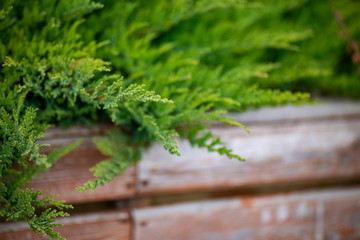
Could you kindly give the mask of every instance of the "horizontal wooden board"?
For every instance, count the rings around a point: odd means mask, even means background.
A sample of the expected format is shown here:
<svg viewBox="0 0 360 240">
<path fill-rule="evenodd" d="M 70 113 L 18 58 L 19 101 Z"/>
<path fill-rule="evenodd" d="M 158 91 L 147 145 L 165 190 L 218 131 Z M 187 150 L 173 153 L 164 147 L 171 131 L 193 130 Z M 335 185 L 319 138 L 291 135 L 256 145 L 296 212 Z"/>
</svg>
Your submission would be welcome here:
<svg viewBox="0 0 360 240">
<path fill-rule="evenodd" d="M 62 236 L 69 240 L 130 240 L 130 235 L 131 227 L 128 213 L 124 212 L 105 212 L 100 213 L 84 214 L 76 216 L 71 216 L 60 220 L 57 222 L 65 224 L 61 227 L 55 228 Z M 7 223 L 5 224 L 0 224 L 0 239 L 5 240 L 31 240 L 35 239 L 39 240 L 46 239 L 51 239 L 40 234 L 36 234 L 31 231 L 27 224 L 23 223 Z"/>
<path fill-rule="evenodd" d="M 263 107 L 257 110 L 246 111 L 246 112 L 240 114 L 234 113 L 230 114 L 230 116 L 245 124 L 253 124 L 257 123 L 261 124 L 275 122 L 292 122 L 317 120 L 326 119 L 339 119 L 356 117 L 359 118 L 360 116 L 360 102 L 346 100 L 332 99 L 323 99 L 325 100 L 320 100 L 318 104 L 302 105 L 288 105 L 277 107 Z"/>
<path fill-rule="evenodd" d="M 127 169 L 123 175 L 117 177 L 112 181 L 104 186 L 100 186 L 93 191 L 82 192 L 78 192 L 76 188 L 84 185 L 85 182 L 94 179 L 93 174 L 89 169 L 94 166 L 100 161 L 107 158 L 98 151 L 96 146 L 90 141 L 90 139 L 79 147 L 57 161 L 53 166 L 50 171 L 41 173 L 37 179 L 33 180 L 29 187 L 40 190 L 49 190 L 48 194 L 58 194 L 57 199 L 64 200 L 69 203 L 94 202 L 92 201 L 110 200 L 129 197 L 135 195 L 135 167 Z M 61 146 L 77 140 L 79 138 L 66 138 L 64 136 L 55 138 L 45 141 L 53 146 Z"/>
<path fill-rule="evenodd" d="M 255 240 L 309 240 L 342 239 L 353 240 L 360 239 L 360 188 L 351 188 L 349 189 L 337 189 L 317 191 L 311 191 L 267 196 L 235 198 L 165 206 L 139 209 L 135 210 L 133 214 L 136 240 L 185 240 L 246 240 L 250 239 Z"/>
<path fill-rule="evenodd" d="M 294 115 L 290 121 L 255 121 L 255 116 L 247 117 L 248 120 L 252 118 L 256 124 L 249 124 L 250 135 L 241 129 L 233 127 L 217 127 L 212 130 L 223 139 L 234 152 L 247 159 L 246 163 L 220 156 L 216 153 L 209 153 L 205 150 L 193 148 L 186 142 L 180 142 L 182 157 L 171 156 L 159 146 L 154 146 L 145 153 L 143 159 L 138 165 L 138 180 L 137 184 L 140 194 L 151 194 L 214 189 L 219 188 L 236 188 L 256 186 L 267 184 L 324 181 L 340 179 L 360 178 L 360 104 L 352 104 L 348 107 L 349 111 L 337 115 L 328 110 L 319 115 L 314 114 L 308 118 L 298 115 L 299 121 Z M 347 105 L 342 104 L 332 106 L 331 110 L 336 112 L 336 107 L 339 107 L 339 111 Z M 264 118 L 272 114 L 271 110 L 267 109 Z M 280 114 L 277 109 L 273 109 L 274 114 Z M 317 105 L 314 110 L 320 111 Z M 238 115 L 240 120 L 242 115 Z"/>
<path fill-rule="evenodd" d="M 93 192 L 79 193 L 75 189 L 94 177 L 89 169 L 102 159 L 107 158 L 100 154 L 90 140 L 57 162 L 50 172 L 44 173 L 30 185 L 36 189 L 47 190 L 51 193 L 60 194 L 59 198 L 71 203 L 75 203 L 126 198 L 134 196 L 136 191 L 140 194 L 150 194 L 202 190 L 208 190 L 230 188 L 238 188 L 280 183 L 319 181 L 334 179 L 344 179 L 360 177 L 360 164 L 358 160 L 360 156 L 360 104 L 355 102 L 331 102 L 326 105 L 300 106 L 301 107 L 288 106 L 277 108 L 251 111 L 235 116 L 239 120 L 247 123 L 253 133 L 249 134 L 238 128 L 213 127 L 213 131 L 222 137 L 235 152 L 248 160 L 244 163 L 222 157 L 215 153 L 209 153 L 205 150 L 193 148 L 186 142 L 180 142 L 182 157 L 172 156 L 159 145 L 153 146 L 143 154 L 143 158 L 138 167 L 127 170 L 123 176 L 117 178 L 105 186 L 99 188 Z M 104 125 L 97 128 L 77 127 L 66 130 L 55 128 L 47 131 L 44 142 L 54 145 L 63 145 L 80 138 L 100 135 L 112 127 Z"/>
<path fill-rule="evenodd" d="M 47 140 L 62 139 L 76 138 L 85 137 L 100 136 L 105 134 L 107 130 L 108 131 L 114 128 L 114 126 L 110 124 L 98 124 L 95 126 L 81 126 L 81 125 L 70 127 L 72 128 L 53 127 L 49 128 L 45 133 L 44 137 L 45 143 Z"/>
</svg>

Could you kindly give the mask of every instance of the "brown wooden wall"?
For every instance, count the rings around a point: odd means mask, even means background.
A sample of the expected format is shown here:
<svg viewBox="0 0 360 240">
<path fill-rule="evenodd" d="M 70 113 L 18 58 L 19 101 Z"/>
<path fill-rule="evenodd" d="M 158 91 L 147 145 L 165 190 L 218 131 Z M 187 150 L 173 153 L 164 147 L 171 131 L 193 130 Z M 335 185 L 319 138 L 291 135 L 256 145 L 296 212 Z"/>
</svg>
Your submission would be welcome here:
<svg viewBox="0 0 360 240">
<path fill-rule="evenodd" d="M 235 127 L 214 126 L 213 130 L 237 153 L 246 158 L 247 162 L 238 162 L 201 149 L 191 148 L 187 142 L 180 142 L 182 157 L 171 156 L 159 146 L 153 146 L 145 153 L 141 162 L 107 185 L 92 192 L 80 193 L 74 189 L 92 178 L 89 168 L 104 158 L 90 140 L 57 162 L 50 172 L 44 173 L 29 186 L 38 189 L 47 189 L 51 193 L 61 194 L 59 198 L 75 205 L 76 210 L 70 217 L 59 220 L 65 224 L 58 230 L 68 239 L 127 239 L 145 240 L 176 239 L 306 239 L 312 240 L 339 239 L 360 239 L 360 103 L 352 102 L 328 101 L 326 105 L 318 105 L 294 107 L 267 108 L 234 116 L 251 130 L 251 135 Z M 89 137 L 103 134 L 106 127 L 91 129 L 78 127 L 68 130 L 52 129 L 47 132 L 45 141 L 55 146 L 66 144 L 82 137 Z M 39 235 L 34 235 L 24 223 L 0 223 L 0 239 L 46 239 Z"/>
</svg>

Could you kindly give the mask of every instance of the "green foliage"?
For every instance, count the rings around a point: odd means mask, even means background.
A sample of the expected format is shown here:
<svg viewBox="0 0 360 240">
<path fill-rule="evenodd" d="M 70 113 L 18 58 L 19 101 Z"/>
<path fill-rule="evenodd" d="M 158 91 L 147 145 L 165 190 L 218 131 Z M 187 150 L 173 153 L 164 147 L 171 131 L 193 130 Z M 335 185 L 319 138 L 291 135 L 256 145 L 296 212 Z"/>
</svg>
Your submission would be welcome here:
<svg viewBox="0 0 360 240">
<path fill-rule="evenodd" d="M 252 31 L 264 31 L 270 26 L 278 26 L 278 29 L 284 30 L 289 29 L 310 34 L 297 41 L 297 47 L 292 51 L 285 51 L 281 49 L 271 48 L 256 55 L 252 56 L 255 61 L 264 60 L 281 63 L 280 67 L 274 70 L 269 74 L 269 78 L 257 79 L 258 84 L 262 88 L 276 88 L 282 90 L 297 90 L 309 92 L 317 96 L 336 96 L 356 98 L 360 98 L 360 85 L 358 67 L 359 69 L 359 63 L 352 62 L 352 50 L 350 49 L 348 40 L 344 36 L 344 32 L 339 23 L 334 16 L 334 11 L 338 11 L 341 15 L 347 31 L 359 46 L 360 40 L 360 28 L 358 23 L 360 20 L 358 10 L 360 7 L 360 2 L 348 0 L 340 1 L 335 0 L 329 1 L 322 0 L 318 1 L 303 0 L 293 5 L 294 1 L 279 3 L 279 1 L 274 0 L 270 1 L 263 1 L 266 5 L 266 14 L 251 26 Z M 244 59 L 248 65 L 250 60 Z"/>
<path fill-rule="evenodd" d="M 107 183 L 141 158 L 142 151 L 154 142 L 160 142 L 170 154 L 182 155 L 176 139 L 181 138 L 189 140 L 191 144 L 228 157 L 243 160 L 240 156 L 236 155 L 216 136 L 208 129 L 212 124 L 220 122 L 248 129 L 225 114 L 230 111 L 241 111 L 268 105 L 310 103 L 309 94 L 289 91 L 307 90 L 313 92 L 358 97 L 359 82 L 351 62 L 344 62 L 346 41 L 336 37 L 338 29 L 328 2 L 303 0 L 280 1 L 210 0 L 185 0 L 111 1 L 69 0 L 53 1 L 49 0 L 21 1 L 0 1 L 0 102 L 0 140 L 2 144 L 0 157 L 0 214 L 13 221 L 26 221 L 34 231 L 48 235 L 51 239 L 62 238 L 51 229 L 57 225 L 52 218 L 66 215 L 61 209 L 69 207 L 61 202 L 52 200 L 52 196 L 40 199 L 41 192 L 26 189 L 26 184 L 40 172 L 48 170 L 55 161 L 79 145 L 83 140 L 56 150 L 46 156 L 38 152 L 45 146 L 37 144 L 49 124 L 64 126 L 79 124 L 93 124 L 100 121 L 110 122 L 118 128 L 103 137 L 97 137 L 92 140 L 107 158 L 92 168 L 95 179 L 87 183 L 78 190 L 88 190 Z M 356 21 L 355 2 L 348 0 L 333 3 L 344 15 L 344 22 Z M 356 39 L 360 33 L 355 23 L 348 25 L 349 31 Z M 46 208 L 37 216 L 37 208 Z M 56 209 L 49 208 L 48 204 L 53 205 Z"/>
<path fill-rule="evenodd" d="M 52 228 L 62 224 L 55 224 L 52 218 L 60 216 L 67 216 L 67 213 L 56 210 L 58 209 L 71 208 L 71 205 L 66 205 L 61 201 L 57 201 L 53 200 L 51 195 L 39 200 L 38 198 L 43 192 L 23 188 L 33 177 L 37 173 L 48 170 L 53 162 L 62 155 L 74 149 L 79 143 L 69 146 L 60 154 L 53 151 L 50 153 L 49 158 L 45 155 L 39 153 L 39 150 L 45 146 L 44 144 L 40 145 L 35 143 L 43 137 L 43 132 L 47 126 L 36 121 L 36 110 L 30 106 L 24 110 L 23 104 L 26 94 L 22 93 L 16 100 L 12 96 L 8 96 L 12 103 L 17 100 L 16 105 L 10 113 L 5 110 L 3 105 L 0 110 L 0 138 L 1 142 L 0 155 L 0 175 L 1 179 L 0 186 L 0 215 L 5 216 L 7 221 L 26 221 L 34 231 L 43 233 L 54 239 L 61 238 L 59 234 L 54 232 Z M 39 217 L 35 212 L 36 208 L 47 208 Z M 47 207 L 48 204 L 54 205 L 57 209 L 53 209 Z"/>
<path fill-rule="evenodd" d="M 77 189 L 81 191 L 90 190 L 88 189 L 94 190 L 99 184 L 103 185 L 107 183 L 112 180 L 115 176 L 120 175 L 129 167 L 140 159 L 141 153 L 137 147 L 129 148 L 129 146 L 136 146 L 137 143 L 127 136 L 118 130 L 113 130 L 108 133 L 107 137 L 94 137 L 93 141 L 97 146 L 103 155 L 110 157 L 102 161 L 95 166 L 90 170 L 94 172 L 94 176 L 98 178 L 88 182 L 82 187 Z"/>
</svg>

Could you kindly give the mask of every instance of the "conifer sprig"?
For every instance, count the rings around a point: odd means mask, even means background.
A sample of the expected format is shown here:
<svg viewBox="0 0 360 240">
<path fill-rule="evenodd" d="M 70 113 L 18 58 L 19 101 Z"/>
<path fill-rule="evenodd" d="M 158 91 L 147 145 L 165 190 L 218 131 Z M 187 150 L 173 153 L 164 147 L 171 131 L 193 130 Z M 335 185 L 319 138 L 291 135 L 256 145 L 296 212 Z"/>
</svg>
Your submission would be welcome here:
<svg viewBox="0 0 360 240">
<path fill-rule="evenodd" d="M 41 199 L 42 192 L 26 189 L 26 184 L 39 173 L 48 170 L 55 161 L 79 145 L 82 141 L 54 150 L 47 157 L 39 152 L 45 146 L 37 143 L 42 137 L 48 125 L 72 125 L 111 121 L 118 130 L 92 140 L 107 158 L 92 168 L 95 179 L 87 183 L 78 190 L 93 189 L 110 181 L 140 159 L 144 149 L 158 141 L 170 154 L 181 155 L 181 148 L 176 141 L 180 138 L 189 140 L 192 144 L 223 155 L 240 160 L 245 160 L 231 151 L 221 139 L 209 130 L 212 124 L 220 122 L 249 130 L 244 126 L 227 116 L 228 111 L 236 112 L 268 105 L 310 103 L 309 94 L 289 91 L 307 89 L 332 94 L 341 88 L 342 93 L 359 98 L 359 80 L 353 77 L 351 67 L 343 68 L 338 66 L 343 60 L 335 57 L 344 55 L 344 43 L 336 40 L 336 30 L 330 27 L 337 24 L 328 20 L 332 17 L 330 6 L 319 1 L 299 0 L 288 1 L 272 0 L 171 0 L 125 1 L 99 0 L 21 1 L 0 1 L 0 143 L 0 215 L 12 221 L 26 221 L 35 232 L 43 233 L 53 239 L 62 238 L 51 229 L 59 225 L 54 222 L 54 217 L 68 215 L 63 211 L 70 206 L 49 196 Z M 335 5 L 342 11 L 345 23 L 355 21 L 358 15 L 352 1 L 345 0 Z M 355 39 L 360 33 L 356 24 L 347 27 Z M 329 83 L 329 79 L 337 83 L 334 87 Z M 319 42 L 323 47 L 323 51 L 318 49 Z M 312 16 L 318 17 L 315 25 Z M 39 214 L 38 208 L 45 209 Z M 323 34 L 318 36 L 319 28 Z"/>
</svg>

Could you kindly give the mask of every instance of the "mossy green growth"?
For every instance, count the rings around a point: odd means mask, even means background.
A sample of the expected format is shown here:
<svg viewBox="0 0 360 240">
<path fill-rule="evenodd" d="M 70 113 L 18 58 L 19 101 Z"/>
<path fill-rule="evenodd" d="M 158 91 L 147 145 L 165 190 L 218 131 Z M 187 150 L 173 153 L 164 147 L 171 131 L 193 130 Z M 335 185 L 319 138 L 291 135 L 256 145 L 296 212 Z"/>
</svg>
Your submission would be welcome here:
<svg viewBox="0 0 360 240">
<path fill-rule="evenodd" d="M 270 5 L 266 1 L 220 0 L 164 0 L 132 1 L 48 0 L 22 1 L 9 0 L 0 2 L 0 104 L 0 139 L 1 143 L 0 162 L 0 214 L 12 221 L 26 221 L 35 232 L 40 232 L 54 239 L 61 237 L 51 229 L 57 225 L 52 217 L 67 215 L 61 210 L 70 206 L 58 201 L 52 200 L 52 196 L 40 199 L 41 193 L 25 187 L 37 173 L 48 170 L 56 160 L 80 144 L 81 142 L 54 151 L 47 156 L 38 152 L 44 146 L 37 143 L 42 137 L 48 125 L 71 126 L 81 124 L 93 125 L 99 122 L 110 122 L 119 128 L 104 137 L 97 137 L 92 140 L 107 158 L 91 169 L 96 179 L 85 184 L 78 190 L 88 190 L 107 183 L 141 158 L 142 151 L 153 143 L 160 142 L 170 154 L 182 155 L 176 139 L 181 138 L 189 140 L 192 145 L 202 147 L 234 159 L 244 160 L 227 148 L 223 142 L 209 130 L 211 124 L 220 122 L 248 129 L 225 114 L 229 111 L 241 111 L 262 106 L 292 103 L 296 104 L 309 102 L 309 94 L 283 91 L 284 80 L 291 74 L 295 75 L 296 57 L 305 61 L 313 55 L 323 55 L 314 49 L 305 52 L 301 46 L 317 35 L 307 21 L 302 21 L 296 29 L 282 20 L 285 15 L 293 14 L 311 3 L 305 0 L 275 1 Z M 304 78 L 316 79 L 330 71 L 319 67 L 323 62 L 315 58 L 303 72 L 308 73 Z M 342 47 L 334 36 L 334 48 Z M 46 208 L 39 216 L 37 208 Z M 52 204 L 58 211 L 44 204 Z"/>
</svg>

